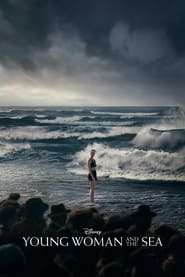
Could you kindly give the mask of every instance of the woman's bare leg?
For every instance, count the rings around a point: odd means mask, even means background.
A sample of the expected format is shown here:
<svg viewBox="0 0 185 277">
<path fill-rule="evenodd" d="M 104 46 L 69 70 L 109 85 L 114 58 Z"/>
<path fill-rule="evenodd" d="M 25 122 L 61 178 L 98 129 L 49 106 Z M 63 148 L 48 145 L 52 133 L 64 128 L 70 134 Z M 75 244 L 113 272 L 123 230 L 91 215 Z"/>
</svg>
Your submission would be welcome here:
<svg viewBox="0 0 185 277">
<path fill-rule="evenodd" d="M 91 181 L 90 184 L 90 199 L 93 204 L 94 201 L 94 191 L 95 189 L 96 181 Z"/>
</svg>

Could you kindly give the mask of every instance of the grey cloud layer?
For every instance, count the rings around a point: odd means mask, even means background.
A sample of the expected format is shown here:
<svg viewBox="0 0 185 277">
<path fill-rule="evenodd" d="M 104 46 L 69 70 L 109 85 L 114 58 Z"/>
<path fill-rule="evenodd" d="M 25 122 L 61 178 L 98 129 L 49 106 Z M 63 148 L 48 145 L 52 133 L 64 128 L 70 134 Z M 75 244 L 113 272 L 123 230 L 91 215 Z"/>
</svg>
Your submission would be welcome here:
<svg viewBox="0 0 185 277">
<path fill-rule="evenodd" d="M 169 1 L 164 1 L 163 5 L 157 7 L 154 1 L 141 1 L 138 7 L 138 1 L 131 1 L 133 6 L 127 1 L 119 1 L 115 4 L 111 1 L 78 1 L 78 5 L 72 1 L 40 1 L 32 0 L 28 2 L 21 0 L 11 0 L 0 3 L 0 79 L 1 83 L 0 90 L 0 104 L 30 104 L 34 105 L 45 104 L 81 104 L 85 105 L 93 104 L 138 105 L 176 104 L 184 102 L 185 75 L 184 36 L 180 41 L 181 33 L 184 27 L 184 19 L 180 17 L 185 4 L 177 0 L 175 10 Z M 164 11 L 163 17 L 159 11 Z M 149 7 L 153 7 L 150 14 Z"/>
<path fill-rule="evenodd" d="M 152 62 L 162 58 L 167 58 L 173 55 L 173 50 L 164 31 L 159 29 L 148 29 L 146 26 L 145 29 L 138 29 L 131 31 L 128 25 L 121 22 L 116 24 L 111 30 L 110 39 L 110 43 L 113 50 L 118 51 L 121 55 L 125 56 L 129 56 L 129 58 L 133 58 L 137 59 L 142 62 Z"/>
</svg>

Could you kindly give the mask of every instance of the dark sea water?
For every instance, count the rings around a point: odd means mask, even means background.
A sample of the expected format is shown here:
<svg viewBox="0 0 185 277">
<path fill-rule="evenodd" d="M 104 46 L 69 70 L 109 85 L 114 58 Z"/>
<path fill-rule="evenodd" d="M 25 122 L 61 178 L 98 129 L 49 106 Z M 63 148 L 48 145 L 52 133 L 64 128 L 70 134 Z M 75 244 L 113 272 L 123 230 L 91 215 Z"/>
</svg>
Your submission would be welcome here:
<svg viewBox="0 0 185 277">
<path fill-rule="evenodd" d="M 46 108 L 38 107 L 32 108 L 24 107 L 0 107 L 0 199 L 4 198 L 12 191 L 21 192 L 23 202 L 29 196 L 40 196 L 51 203 L 62 202 L 71 208 L 90 206 L 89 201 L 87 175 L 87 162 L 90 150 L 94 147 L 97 151 L 96 156 L 98 178 L 98 183 L 96 191 L 96 206 L 105 213 L 113 213 L 133 210 L 140 203 L 149 204 L 159 214 L 154 221 L 169 223 L 185 230 L 185 114 L 182 108 L 174 107 L 58 107 Z"/>
</svg>

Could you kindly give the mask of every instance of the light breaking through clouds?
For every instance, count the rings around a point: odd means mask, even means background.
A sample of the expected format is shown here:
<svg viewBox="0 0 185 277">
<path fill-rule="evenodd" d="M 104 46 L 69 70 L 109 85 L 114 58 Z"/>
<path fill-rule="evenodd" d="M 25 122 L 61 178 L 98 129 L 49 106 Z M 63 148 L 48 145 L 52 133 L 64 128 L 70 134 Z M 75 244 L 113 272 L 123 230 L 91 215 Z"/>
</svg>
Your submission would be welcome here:
<svg viewBox="0 0 185 277">
<path fill-rule="evenodd" d="M 162 10 L 163 18 L 155 1 L 144 2 L 138 7 L 135 0 L 132 9 L 127 1 L 119 1 L 115 4 L 111 1 L 88 1 L 91 5 L 91 10 L 86 6 L 84 1 L 79 1 L 75 16 L 74 13 L 75 3 L 65 4 L 61 1 L 31 1 L 27 3 L 21 0 L 2 2 L 0 10 L 0 105 L 129 105 L 177 105 L 184 102 L 185 76 L 185 60 L 184 53 L 185 43 L 180 39 L 182 30 L 185 26 L 183 17 L 181 20 L 179 11 L 185 8 L 183 1 L 177 1 L 175 10 L 170 4 L 167 9 Z M 147 3 L 156 8 L 152 10 L 147 10 Z M 173 22 L 168 18 L 173 15 Z M 151 13 L 151 20 L 147 19 L 150 13 Z M 109 16 L 105 16 L 106 10 Z"/>
</svg>

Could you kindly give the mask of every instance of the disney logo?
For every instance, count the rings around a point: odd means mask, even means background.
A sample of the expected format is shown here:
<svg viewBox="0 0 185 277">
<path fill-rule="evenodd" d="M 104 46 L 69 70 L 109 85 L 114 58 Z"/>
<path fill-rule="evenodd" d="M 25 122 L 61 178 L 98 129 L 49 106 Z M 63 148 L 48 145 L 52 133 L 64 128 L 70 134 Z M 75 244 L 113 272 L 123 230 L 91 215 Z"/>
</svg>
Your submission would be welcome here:
<svg viewBox="0 0 185 277">
<path fill-rule="evenodd" d="M 95 234 L 100 235 L 102 232 L 103 231 L 93 230 L 93 228 L 83 228 L 84 232 L 86 235 Z"/>
</svg>

